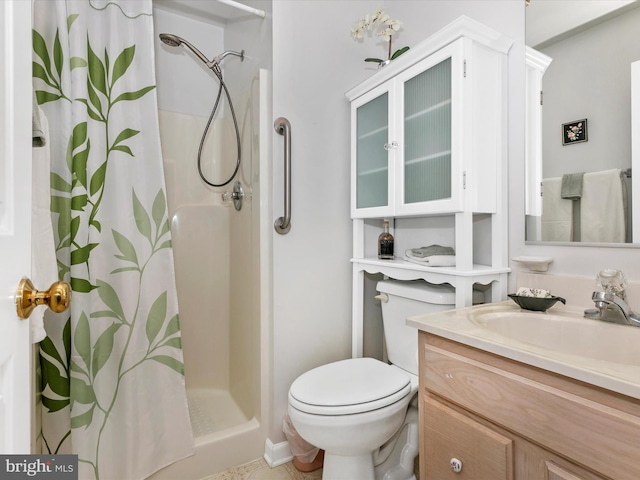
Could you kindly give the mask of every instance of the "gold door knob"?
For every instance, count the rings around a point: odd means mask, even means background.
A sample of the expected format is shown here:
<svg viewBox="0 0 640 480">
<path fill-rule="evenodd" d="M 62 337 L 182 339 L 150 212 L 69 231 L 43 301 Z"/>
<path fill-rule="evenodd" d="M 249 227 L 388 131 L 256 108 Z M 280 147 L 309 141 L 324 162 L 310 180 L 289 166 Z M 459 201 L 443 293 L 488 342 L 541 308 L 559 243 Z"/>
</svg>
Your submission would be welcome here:
<svg viewBox="0 0 640 480">
<path fill-rule="evenodd" d="M 52 284 L 48 291 L 36 291 L 31 280 L 25 277 L 20 282 L 17 290 L 15 299 L 17 314 L 20 318 L 24 319 L 28 318 L 33 310 L 36 306 L 46 304 L 53 312 L 58 313 L 65 311 L 69 307 L 71 300 L 71 286 L 66 282 L 59 281 Z"/>
</svg>

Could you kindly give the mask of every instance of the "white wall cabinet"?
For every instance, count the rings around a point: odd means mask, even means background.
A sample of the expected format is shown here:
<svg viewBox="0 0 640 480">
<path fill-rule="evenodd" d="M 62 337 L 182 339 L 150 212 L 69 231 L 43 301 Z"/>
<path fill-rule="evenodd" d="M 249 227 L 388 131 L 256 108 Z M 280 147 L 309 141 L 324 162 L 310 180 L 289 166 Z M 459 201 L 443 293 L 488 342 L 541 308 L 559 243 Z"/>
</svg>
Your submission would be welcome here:
<svg viewBox="0 0 640 480">
<path fill-rule="evenodd" d="M 471 305 L 473 284 L 492 284 L 491 295 L 493 300 L 503 299 L 506 294 L 506 279 L 508 274 L 506 212 L 506 94 L 507 54 L 512 44 L 509 38 L 467 17 L 460 18 L 422 42 L 345 94 L 351 103 L 351 214 L 354 225 L 354 255 L 353 355 L 362 356 L 362 322 L 364 273 L 379 273 L 401 280 L 423 279 L 433 283 L 451 283 L 456 289 L 456 307 Z M 404 261 L 399 246 L 413 248 L 441 242 L 431 241 L 429 219 L 420 230 L 406 226 L 405 218 L 438 217 L 451 216 L 449 242 L 456 252 L 456 267 L 429 267 Z M 383 218 L 392 219 L 393 233 L 396 239 L 396 260 L 378 260 L 376 254 L 369 252 L 381 231 Z"/>
</svg>

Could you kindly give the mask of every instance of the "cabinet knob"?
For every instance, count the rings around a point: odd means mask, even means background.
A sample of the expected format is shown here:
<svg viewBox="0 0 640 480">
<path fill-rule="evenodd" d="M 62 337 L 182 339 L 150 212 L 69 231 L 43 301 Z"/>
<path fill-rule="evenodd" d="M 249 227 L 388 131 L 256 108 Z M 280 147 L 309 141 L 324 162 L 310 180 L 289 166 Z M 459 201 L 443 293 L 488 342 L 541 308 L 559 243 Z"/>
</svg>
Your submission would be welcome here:
<svg viewBox="0 0 640 480">
<path fill-rule="evenodd" d="M 397 148 L 399 144 L 395 141 L 392 141 L 394 142 L 384 144 L 384 149 L 388 151 L 389 150 Z"/>
<path fill-rule="evenodd" d="M 462 462 L 458 459 L 454 457 L 450 461 L 450 465 L 453 472 L 457 473 L 461 472 L 462 468 Z"/>
</svg>

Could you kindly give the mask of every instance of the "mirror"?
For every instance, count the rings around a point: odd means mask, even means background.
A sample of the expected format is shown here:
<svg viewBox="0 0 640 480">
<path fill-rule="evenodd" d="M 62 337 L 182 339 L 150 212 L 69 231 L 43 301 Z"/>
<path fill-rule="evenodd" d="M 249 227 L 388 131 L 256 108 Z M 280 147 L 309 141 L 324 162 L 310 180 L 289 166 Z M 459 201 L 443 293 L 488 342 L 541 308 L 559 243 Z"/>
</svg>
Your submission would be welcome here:
<svg viewBox="0 0 640 480">
<path fill-rule="evenodd" d="M 526 142 L 526 241 L 579 245 L 640 243 L 640 205 L 634 207 L 640 200 L 640 115 L 640 43 L 633 41 L 640 23 L 640 1 L 592 0 L 587 2 L 571 0 L 530 0 L 526 10 L 527 75 Z M 632 140 L 639 144 L 632 152 Z"/>
</svg>

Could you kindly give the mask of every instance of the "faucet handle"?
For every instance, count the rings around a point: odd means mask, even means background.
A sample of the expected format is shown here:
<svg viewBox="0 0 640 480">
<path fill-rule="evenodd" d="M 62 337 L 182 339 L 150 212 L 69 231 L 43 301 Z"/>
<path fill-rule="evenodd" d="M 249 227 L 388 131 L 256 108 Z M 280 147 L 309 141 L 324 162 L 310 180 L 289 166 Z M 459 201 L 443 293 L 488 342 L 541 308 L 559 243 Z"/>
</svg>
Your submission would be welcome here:
<svg viewBox="0 0 640 480">
<path fill-rule="evenodd" d="M 614 269 L 603 269 L 597 274 L 596 278 L 598 285 L 604 292 L 614 294 L 624 299 L 626 298 L 626 278 L 622 271 Z"/>
</svg>

